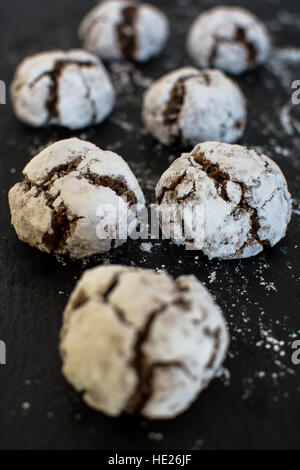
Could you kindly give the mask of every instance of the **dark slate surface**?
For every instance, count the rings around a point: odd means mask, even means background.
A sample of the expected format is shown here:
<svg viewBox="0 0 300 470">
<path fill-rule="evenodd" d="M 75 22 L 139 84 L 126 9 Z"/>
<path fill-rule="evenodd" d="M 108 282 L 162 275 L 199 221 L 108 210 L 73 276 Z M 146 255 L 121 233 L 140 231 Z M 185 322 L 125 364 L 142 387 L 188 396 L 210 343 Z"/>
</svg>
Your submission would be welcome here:
<svg viewBox="0 0 300 470">
<path fill-rule="evenodd" d="M 299 448 L 300 404 L 299 366 L 294 366 L 291 360 L 293 340 L 300 339 L 299 304 L 299 253 L 298 246 L 300 230 L 299 153 L 300 135 L 296 129 L 299 117 L 299 106 L 289 106 L 291 80 L 300 79 L 299 50 L 292 61 L 290 50 L 284 52 L 289 61 L 282 62 L 276 50 L 267 66 L 237 79 L 249 100 L 249 119 L 247 131 L 241 143 L 262 149 L 275 159 L 286 175 L 294 201 L 294 214 L 285 239 L 273 249 L 252 259 L 232 262 L 209 261 L 200 254 L 179 249 L 166 242 L 154 244 L 150 252 L 142 251 L 140 242 L 131 242 L 111 254 L 93 259 L 85 267 L 80 263 L 59 263 L 55 258 L 42 254 L 19 241 L 10 225 L 7 195 L 8 188 L 21 178 L 21 171 L 27 161 L 42 147 L 51 141 L 71 136 L 70 131 L 55 129 L 33 130 L 15 120 L 10 104 L 0 106 L 1 156 L 1 249 L 0 339 L 7 343 L 7 365 L 0 365 L 0 448 L 5 449 L 193 449 L 218 449 Z M 232 337 L 230 351 L 221 374 L 186 413 L 171 422 L 149 422 L 136 416 L 112 419 L 88 409 L 63 379 L 58 351 L 58 337 L 63 309 L 76 281 L 86 267 L 111 262 L 168 270 L 173 275 L 193 273 L 208 286 L 221 306 L 228 321 Z M 213 1 L 187 0 L 155 0 L 170 17 L 172 28 L 171 39 L 162 56 L 143 66 L 113 65 L 113 76 L 119 90 L 117 106 L 112 116 L 103 125 L 76 134 L 102 147 L 115 149 L 127 160 L 139 178 L 149 203 L 153 200 L 153 188 L 161 173 L 179 153 L 178 149 L 163 148 L 143 133 L 140 118 L 141 97 L 148 80 L 189 62 L 184 50 L 184 40 L 187 28 L 197 13 L 217 3 Z M 0 3 L 0 78 L 10 84 L 16 64 L 26 55 L 46 49 L 78 46 L 77 27 L 81 18 L 95 2 L 89 0 L 54 0 L 43 2 L 36 0 L 12 0 Z M 300 36 L 300 4 L 295 0 L 238 0 L 237 4 L 250 8 L 268 23 L 276 48 L 298 47 Z"/>
</svg>

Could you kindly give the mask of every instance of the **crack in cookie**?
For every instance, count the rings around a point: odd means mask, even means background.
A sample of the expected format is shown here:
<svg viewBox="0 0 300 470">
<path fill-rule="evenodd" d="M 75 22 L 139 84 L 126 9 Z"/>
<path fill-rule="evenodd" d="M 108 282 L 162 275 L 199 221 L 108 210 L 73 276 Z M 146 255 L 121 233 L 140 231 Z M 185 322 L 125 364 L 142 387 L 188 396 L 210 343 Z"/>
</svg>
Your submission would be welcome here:
<svg viewBox="0 0 300 470">
<path fill-rule="evenodd" d="M 250 214 L 250 228 L 249 232 L 252 237 L 262 246 L 268 244 L 268 241 L 260 239 L 258 232 L 260 229 L 260 223 L 257 209 L 250 206 L 245 195 L 249 188 L 243 183 L 236 181 L 232 181 L 239 185 L 241 189 L 242 195 L 239 203 L 233 214 L 238 210 L 244 210 Z M 246 240 L 246 246 L 249 242 L 249 240 Z"/>
<path fill-rule="evenodd" d="M 210 338 L 212 338 L 214 343 L 214 348 L 209 360 L 206 365 L 207 370 L 208 369 L 212 369 L 214 367 L 219 349 L 220 348 L 221 338 L 221 330 L 219 327 L 214 330 L 213 331 L 208 328 L 205 328 L 203 332 L 204 332 L 204 334 Z"/>
<path fill-rule="evenodd" d="M 122 54 L 129 59 L 134 59 L 137 47 L 137 42 L 136 23 L 138 11 L 138 7 L 135 5 L 131 5 L 126 7 L 122 9 L 122 19 L 121 23 L 117 27 L 117 34 L 118 40 Z"/>
<path fill-rule="evenodd" d="M 198 74 L 189 74 L 178 79 L 175 83 L 170 93 L 170 97 L 166 105 L 165 109 L 163 113 L 164 125 L 168 127 L 173 127 L 179 120 L 181 110 L 184 104 L 185 94 L 186 93 L 185 86 L 186 81 L 193 78 L 203 78 L 204 84 L 209 87 L 211 81 L 208 72 L 202 72 Z M 172 136 L 175 142 L 177 140 L 184 144 L 180 128 L 178 128 L 176 132 Z"/>
<path fill-rule="evenodd" d="M 230 201 L 227 192 L 226 186 L 228 181 L 230 181 L 229 175 L 222 171 L 218 163 L 212 163 L 210 160 L 206 159 L 204 154 L 205 153 L 201 152 L 194 155 L 194 161 L 198 164 L 202 166 L 203 170 L 213 181 L 217 190 L 219 195 L 226 201 Z"/>
<path fill-rule="evenodd" d="M 183 297 L 184 293 L 189 292 L 188 288 L 181 286 L 180 282 L 175 282 L 176 292 L 174 300 L 170 303 L 163 304 L 150 314 L 142 329 L 136 331 L 137 337 L 133 348 L 135 352 L 131 365 L 136 372 L 138 380 L 136 388 L 134 392 L 128 401 L 124 411 L 131 413 L 141 410 L 151 398 L 153 391 L 153 387 L 152 383 L 155 369 L 158 367 L 179 367 L 185 370 L 187 374 L 192 375 L 180 361 L 169 361 L 165 362 L 159 361 L 151 363 L 143 351 L 143 347 L 149 337 L 151 327 L 158 316 L 164 313 L 166 309 L 173 305 L 188 311 L 191 307 L 191 302 Z M 115 305 L 110 302 L 109 298 L 118 286 L 121 277 L 123 272 L 114 275 L 105 292 L 101 294 L 104 301 L 111 306 L 121 322 L 130 327 L 134 325 L 128 320 L 123 312 Z"/>
<path fill-rule="evenodd" d="M 65 176 L 74 171 L 79 171 L 80 173 L 78 177 L 87 179 L 92 185 L 99 186 L 108 187 L 114 191 L 119 196 L 124 197 L 130 206 L 137 204 L 137 198 L 134 192 L 130 190 L 125 180 L 121 178 L 116 178 L 106 175 L 101 176 L 88 170 L 86 172 L 78 170 L 78 167 L 84 157 L 79 156 L 70 162 L 53 168 L 48 174 L 46 179 L 42 181 L 42 183 L 38 184 L 26 179 L 26 184 L 29 189 L 34 186 L 48 191 L 56 180 Z"/>
<path fill-rule="evenodd" d="M 173 181 L 169 187 L 163 187 L 161 193 L 157 198 L 158 205 L 159 203 L 160 205 L 167 191 L 175 191 L 176 187 L 183 182 L 183 181 L 186 176 L 186 170 L 184 173 L 180 175 Z"/>
<path fill-rule="evenodd" d="M 134 347 L 135 354 L 133 359 L 131 365 L 136 372 L 138 380 L 136 388 L 134 392 L 127 403 L 125 411 L 129 412 L 129 413 L 141 410 L 149 400 L 152 394 L 152 383 L 151 379 L 152 371 L 152 367 L 142 349 L 148 338 L 151 327 L 158 315 L 162 314 L 168 306 L 168 304 L 162 304 L 159 308 L 152 312 L 142 330 L 137 332 L 137 338 Z"/>
<path fill-rule="evenodd" d="M 237 27 L 236 30 L 235 38 L 235 42 L 237 42 L 244 45 L 248 53 L 248 55 L 247 60 L 249 65 L 253 64 L 256 62 L 258 53 L 256 48 L 254 44 L 250 41 L 247 38 L 246 34 L 246 30 L 242 27 Z"/>
<path fill-rule="evenodd" d="M 153 383 L 154 373 L 156 368 L 178 367 L 186 372 L 189 376 L 193 377 L 189 370 L 184 365 L 181 361 L 158 361 L 150 363 L 147 355 L 143 352 L 143 348 L 149 337 L 151 329 L 158 316 L 163 315 L 170 306 L 176 306 L 184 310 L 189 311 L 191 305 L 190 301 L 184 298 L 183 295 L 186 292 L 190 292 L 188 288 L 181 286 L 180 282 L 175 282 L 176 291 L 174 296 L 174 300 L 169 303 L 164 303 L 150 314 L 143 328 L 137 332 L 137 337 L 134 348 L 135 354 L 131 364 L 136 372 L 138 378 L 138 382 L 135 390 L 128 402 L 124 411 L 131 413 L 142 410 L 150 399 L 154 390 Z"/>
<path fill-rule="evenodd" d="M 36 197 L 43 193 L 45 200 L 45 204 L 52 210 L 51 223 L 51 230 L 45 233 L 42 240 L 49 252 L 60 250 L 64 248 L 68 239 L 74 230 L 76 223 L 81 217 L 74 217 L 62 200 L 58 207 L 54 207 L 54 202 L 60 194 L 51 195 L 49 191 L 56 180 L 65 176 L 76 170 L 83 157 L 76 157 L 74 160 L 66 164 L 60 165 L 54 168 L 48 173 L 47 178 L 40 183 L 37 183 L 31 180 L 26 177 L 23 182 L 26 191 L 30 191 L 34 187 L 36 190 Z"/>
<path fill-rule="evenodd" d="M 39 184 L 32 182 L 31 183 L 36 186 L 44 189 L 45 190 L 49 190 L 53 184 L 56 180 L 68 175 L 72 172 L 77 170 L 79 165 L 83 159 L 85 157 L 79 156 L 77 156 L 71 161 L 65 164 L 59 165 L 48 172 L 47 177 L 46 179 L 42 181 L 43 182 Z"/>
<path fill-rule="evenodd" d="M 226 188 L 227 183 L 230 181 L 240 186 L 241 192 L 241 198 L 235 209 L 232 213 L 232 215 L 236 215 L 240 211 L 244 211 L 250 214 L 250 225 L 249 234 L 262 246 L 269 246 L 269 240 L 261 240 L 258 233 L 260 229 L 260 223 L 257 209 L 252 207 L 247 201 L 246 192 L 249 191 L 249 187 L 243 183 L 235 180 L 232 180 L 228 174 L 220 169 L 219 163 L 212 163 L 210 160 L 206 159 L 203 152 L 196 152 L 192 155 L 195 162 L 202 166 L 203 170 L 213 181 L 217 191 L 218 195 L 220 195 L 225 202 L 230 202 L 230 198 L 228 196 Z M 248 238 L 238 251 L 238 253 L 242 253 L 243 249 L 250 243 L 251 245 L 251 239 Z"/>
<path fill-rule="evenodd" d="M 73 299 L 71 307 L 74 311 L 75 310 L 81 307 L 85 304 L 86 304 L 88 300 L 88 296 L 86 292 L 82 289 L 78 292 L 78 293 L 76 297 Z"/>
<path fill-rule="evenodd" d="M 58 102 L 59 100 L 59 79 L 63 72 L 66 67 L 71 65 L 75 65 L 79 67 L 92 67 L 98 65 L 91 61 L 83 61 L 63 59 L 60 59 L 55 61 L 53 69 L 42 74 L 31 83 L 29 87 L 32 87 L 40 80 L 46 76 L 50 78 L 51 82 L 49 88 L 48 98 L 47 99 L 45 105 L 48 112 L 48 121 L 59 118 Z"/>
<path fill-rule="evenodd" d="M 180 112 L 184 102 L 185 93 L 185 89 L 184 85 L 186 81 L 194 75 L 190 74 L 185 76 L 178 79 L 175 83 L 170 93 L 170 97 L 168 101 L 163 115 L 164 119 L 164 124 L 167 126 L 171 126 L 178 122 Z"/>
<path fill-rule="evenodd" d="M 79 72 L 82 77 L 82 80 L 86 89 L 86 97 L 89 102 L 91 106 L 92 110 L 91 124 L 95 124 L 97 121 L 98 114 L 97 107 L 95 100 L 92 97 L 92 89 L 88 84 L 80 69 L 79 68 Z"/>
<path fill-rule="evenodd" d="M 68 239 L 72 233 L 75 227 L 76 223 L 81 217 L 73 217 L 66 206 L 62 201 L 57 208 L 53 207 L 53 203 L 55 198 L 50 201 L 46 196 L 46 205 L 52 210 L 51 227 L 51 233 L 45 233 L 42 240 L 49 252 L 54 252 L 57 250 L 63 250 L 66 244 Z"/>
<path fill-rule="evenodd" d="M 110 296 L 117 287 L 119 283 L 122 273 L 120 272 L 113 276 L 113 277 L 111 282 L 104 293 L 102 294 L 101 295 L 105 303 L 109 304 L 118 318 L 124 325 L 128 326 L 132 326 L 131 322 L 127 320 L 127 319 L 124 313 L 120 308 L 113 304 L 109 302 L 109 298 Z"/>
<path fill-rule="evenodd" d="M 107 187 L 114 191 L 117 195 L 124 198 L 128 202 L 130 206 L 137 204 L 137 198 L 134 192 L 130 190 L 127 184 L 124 179 L 120 178 L 114 178 L 110 176 L 106 175 L 105 176 L 101 176 L 95 173 L 88 171 L 82 175 L 85 178 L 92 184 L 98 186 Z"/>
<path fill-rule="evenodd" d="M 208 61 L 209 66 L 214 67 L 215 63 L 218 53 L 218 49 L 220 45 L 227 44 L 238 44 L 243 45 L 247 52 L 247 61 L 249 65 L 255 64 L 257 59 L 258 52 L 255 46 L 252 42 L 247 39 L 246 32 L 245 28 L 237 26 L 236 27 L 235 35 L 233 39 L 229 39 L 216 36 L 214 38 L 215 41 Z"/>
</svg>

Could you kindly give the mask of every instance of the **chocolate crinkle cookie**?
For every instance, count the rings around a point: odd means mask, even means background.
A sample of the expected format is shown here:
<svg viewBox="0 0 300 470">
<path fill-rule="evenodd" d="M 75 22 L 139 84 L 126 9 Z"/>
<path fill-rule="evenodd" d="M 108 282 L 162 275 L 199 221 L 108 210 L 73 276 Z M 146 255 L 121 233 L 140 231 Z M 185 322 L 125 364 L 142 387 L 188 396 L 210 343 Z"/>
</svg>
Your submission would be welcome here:
<svg viewBox="0 0 300 470">
<path fill-rule="evenodd" d="M 143 119 L 147 130 L 163 144 L 177 143 L 183 147 L 192 146 L 201 141 L 214 140 L 231 143 L 237 141 L 243 134 L 246 123 L 246 100 L 238 85 L 220 71 L 207 69 L 202 71 L 191 67 L 185 67 L 165 75 L 151 86 L 144 95 L 143 110 Z"/>
<path fill-rule="evenodd" d="M 291 201 L 285 178 L 277 164 L 268 157 L 241 146 L 210 142 L 197 145 L 190 153 L 184 154 L 172 163 L 162 176 L 156 188 L 159 217 L 163 233 L 169 230 L 170 222 L 174 225 L 171 234 L 177 234 L 171 237 L 176 244 L 184 245 L 188 248 L 201 250 L 210 258 L 216 257 L 225 259 L 246 258 L 260 253 L 265 246 L 273 246 L 284 237 L 291 215 Z M 191 216 L 191 209 L 195 210 Z"/>
<path fill-rule="evenodd" d="M 144 207 L 144 196 L 135 177 L 125 161 L 116 153 L 101 150 L 91 143 L 73 138 L 54 143 L 45 149 L 31 160 L 23 170 L 25 179 L 11 188 L 9 192 L 9 201 L 12 223 L 20 240 L 44 252 L 62 255 L 68 255 L 72 258 L 82 258 L 97 253 L 105 252 L 123 243 L 136 225 L 140 210 Z"/>
<path fill-rule="evenodd" d="M 187 48 L 190 55 L 194 60 L 196 64 L 202 67 L 213 67 L 222 69 L 227 72 L 233 74 L 240 74 L 265 62 L 270 50 L 270 40 L 269 35 L 264 25 L 257 17 L 247 10 L 239 7 L 232 7 L 220 6 L 207 11 L 198 16 L 192 25 L 189 31 L 187 43 Z"/>
<path fill-rule="evenodd" d="M 85 402 L 90 406 L 111 416 L 117 416 L 123 413 L 139 412 L 147 418 L 171 418 L 186 410 L 212 379 L 225 357 L 229 340 L 224 318 L 208 291 L 194 276 L 182 276 L 174 280 L 167 274 L 158 274 L 153 271 L 122 266 L 96 267 L 86 271 L 75 287 L 64 312 L 64 321 L 61 333 L 60 350 L 63 363 L 63 375 L 82 395 Z"/>
<path fill-rule="evenodd" d="M 169 34 L 169 24 L 166 16 L 160 10 L 153 6 L 145 3 L 139 4 L 130 0 L 111 0 L 102 2 L 88 13 L 81 23 L 79 30 L 79 34 L 85 48 L 98 55 L 104 60 L 111 60 L 126 59 L 144 62 L 160 53 L 165 44 Z"/>
<path fill-rule="evenodd" d="M 22 61 L 17 70 L 11 86 L 11 95 L 13 107 L 18 118 L 25 123 L 35 127 L 54 125 L 62 126 L 72 129 L 80 129 L 90 125 L 100 123 L 109 115 L 113 108 L 115 99 L 115 93 L 110 79 L 103 65 L 99 59 L 86 51 L 78 50 L 58 51 L 44 52 L 31 56 Z"/>
</svg>

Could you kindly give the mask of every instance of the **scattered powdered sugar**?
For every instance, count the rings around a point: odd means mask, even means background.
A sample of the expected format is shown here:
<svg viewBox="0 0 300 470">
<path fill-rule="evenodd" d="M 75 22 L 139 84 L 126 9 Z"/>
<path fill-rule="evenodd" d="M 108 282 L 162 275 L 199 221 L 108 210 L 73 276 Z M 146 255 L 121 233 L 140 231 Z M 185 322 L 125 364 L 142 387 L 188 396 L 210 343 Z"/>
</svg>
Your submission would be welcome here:
<svg viewBox="0 0 300 470">
<path fill-rule="evenodd" d="M 155 188 L 158 181 L 158 179 L 157 175 L 153 173 L 152 169 L 147 165 L 147 162 L 143 161 L 137 162 L 133 161 L 131 162 L 130 163 L 130 167 L 134 173 L 138 181 L 144 190 L 154 191 Z"/>
<path fill-rule="evenodd" d="M 148 437 L 150 440 L 159 442 L 163 440 L 164 438 L 164 434 L 160 432 L 149 432 L 148 435 Z"/>
<path fill-rule="evenodd" d="M 117 117 L 113 115 L 109 118 L 110 122 L 111 122 L 116 125 L 123 129 L 123 130 L 127 132 L 131 132 L 133 131 L 135 127 L 133 123 L 129 123 L 126 119 L 126 117 Z"/>
<path fill-rule="evenodd" d="M 28 402 L 23 402 L 21 406 L 24 411 L 28 411 L 31 407 L 31 404 Z"/>
<path fill-rule="evenodd" d="M 264 326 L 262 322 L 260 322 L 259 325 L 259 330 L 261 338 L 260 340 L 256 342 L 256 346 L 260 348 L 261 347 L 263 347 L 268 350 L 271 349 L 276 353 L 277 353 L 282 357 L 286 355 L 286 352 L 284 348 L 286 344 L 284 340 L 279 340 L 275 338 L 271 329 Z"/>
<path fill-rule="evenodd" d="M 197 439 L 196 439 L 194 444 L 192 448 L 192 450 L 199 450 L 203 447 L 205 442 L 204 441 L 203 439 L 199 438 Z"/>
<path fill-rule="evenodd" d="M 294 80 L 299 79 L 300 55 L 300 48 L 290 47 L 284 47 L 278 48 L 274 47 L 265 66 L 265 67 L 279 82 L 288 97 L 288 101 L 283 104 L 278 101 L 276 96 L 272 101 L 272 106 L 273 106 L 280 123 L 281 129 L 284 133 L 285 136 L 291 137 L 300 133 L 300 120 L 293 114 L 297 107 L 293 104 L 291 99 L 293 91 L 292 84 Z M 294 17 L 288 12 L 280 12 L 277 21 L 279 21 L 279 27 L 289 25 L 298 27 L 299 17 L 296 22 L 290 20 Z M 280 135 L 280 131 L 275 128 L 271 132 L 276 136 Z M 291 141 L 290 144 L 298 147 L 298 143 Z M 272 82 L 265 84 L 273 87 Z M 266 127 L 271 122 L 267 122 L 271 120 L 266 120 Z M 288 156 L 285 151 L 285 156 Z M 271 123 L 272 126 L 275 124 Z"/>
<path fill-rule="evenodd" d="M 132 70 L 132 64 L 125 62 L 122 63 L 114 62 L 110 64 L 109 69 L 114 86 L 117 93 L 120 93 L 126 91 L 132 90 L 131 74 Z"/>
<path fill-rule="evenodd" d="M 278 14 L 278 18 L 281 25 L 288 26 L 293 26 L 297 28 L 298 29 L 300 29 L 300 16 L 298 15 L 294 12 L 292 13 L 286 10 L 280 10 Z"/>
<path fill-rule="evenodd" d="M 292 210 L 293 214 L 298 215 L 299 217 L 300 213 L 300 200 L 296 199 L 293 199 L 293 208 Z"/>
<path fill-rule="evenodd" d="M 118 154 L 118 150 L 122 147 L 122 142 L 120 141 L 115 141 L 113 144 L 107 145 L 105 149 L 113 152 L 117 152 Z"/>
<path fill-rule="evenodd" d="M 225 386 L 229 386 L 230 384 L 231 377 L 231 373 L 230 373 L 229 369 L 228 369 L 224 367 L 220 367 L 217 372 L 216 375 L 216 377 L 220 379 L 223 383 Z"/>
<path fill-rule="evenodd" d="M 260 285 L 263 286 L 265 286 L 266 290 L 268 291 L 272 290 L 276 292 L 277 290 L 277 289 L 273 282 L 266 282 L 262 276 L 260 280 Z"/>
<path fill-rule="evenodd" d="M 142 242 L 140 246 L 142 251 L 146 252 L 151 253 L 153 246 L 154 245 L 150 242 L 144 242 L 143 244 Z"/>
<path fill-rule="evenodd" d="M 281 124 L 283 129 L 287 135 L 292 136 L 296 133 L 300 134 L 300 121 L 297 119 L 292 117 L 292 114 L 291 114 L 293 106 L 290 102 L 287 102 L 281 109 L 279 113 L 279 116 Z"/>
<path fill-rule="evenodd" d="M 155 271 L 158 273 L 162 273 L 166 271 L 166 267 L 163 263 L 160 267 L 158 265 L 155 269 Z"/>
<path fill-rule="evenodd" d="M 277 145 L 275 144 L 273 148 L 274 148 L 275 153 L 281 156 L 288 157 L 291 155 L 291 150 L 287 148 L 281 147 L 283 146 Z"/>
<path fill-rule="evenodd" d="M 296 66 L 300 64 L 300 49 L 291 47 L 286 47 L 288 48 L 277 49 L 277 58 L 283 62 L 290 65 L 296 65 Z"/>
<path fill-rule="evenodd" d="M 300 65 L 300 49 L 292 48 L 274 48 L 271 52 L 269 59 L 265 66 L 279 81 L 284 89 L 289 92 L 290 92 L 293 79 L 292 76 L 292 68 Z"/>
<path fill-rule="evenodd" d="M 280 121 L 283 128 L 286 133 L 286 134 L 290 135 L 290 136 L 294 134 L 294 128 L 291 117 L 290 113 L 291 109 L 291 105 L 288 103 L 283 106 L 280 111 Z"/>
<path fill-rule="evenodd" d="M 141 71 L 137 69 L 133 63 L 125 62 L 112 62 L 108 67 L 110 72 L 113 83 L 116 90 L 119 94 L 125 93 L 128 95 L 133 94 L 134 86 L 145 89 L 151 85 L 153 81 L 150 77 L 144 76 Z"/>
</svg>

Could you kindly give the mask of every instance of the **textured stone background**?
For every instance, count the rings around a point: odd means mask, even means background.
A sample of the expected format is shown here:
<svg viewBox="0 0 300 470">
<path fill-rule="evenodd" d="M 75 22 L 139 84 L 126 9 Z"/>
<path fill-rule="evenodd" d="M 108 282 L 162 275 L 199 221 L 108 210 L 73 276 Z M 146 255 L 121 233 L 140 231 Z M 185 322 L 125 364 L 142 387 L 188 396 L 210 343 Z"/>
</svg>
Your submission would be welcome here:
<svg viewBox="0 0 300 470">
<path fill-rule="evenodd" d="M 249 104 L 249 118 L 247 130 L 241 143 L 265 151 L 279 164 L 286 176 L 294 201 L 294 212 L 287 236 L 279 245 L 252 259 L 233 262 L 209 261 L 200 254 L 179 249 L 167 242 L 147 244 L 131 242 L 108 255 L 96 257 L 85 265 L 81 263 L 62 263 L 19 242 L 10 224 L 7 197 L 8 188 L 21 178 L 21 171 L 28 159 L 49 142 L 74 135 L 62 129 L 33 130 L 15 120 L 10 104 L 0 106 L 1 164 L 0 168 L 1 246 L 0 339 L 7 343 L 7 366 L 0 365 L 0 448 L 51 449 L 184 449 L 299 448 L 300 405 L 299 366 L 292 366 L 292 341 L 300 338 L 299 306 L 300 162 L 300 106 L 291 106 L 291 80 L 300 79 L 300 37 L 300 4 L 295 0 L 237 0 L 236 4 L 250 8 L 267 22 L 276 48 L 267 66 L 238 78 Z M 229 355 L 219 376 L 186 413 L 172 422 L 148 422 L 136 416 L 110 419 L 87 408 L 63 378 L 60 372 L 61 363 L 58 354 L 58 336 L 63 308 L 76 281 L 84 269 L 102 263 L 122 263 L 168 271 L 175 276 L 184 273 L 193 273 L 206 284 L 221 306 L 229 324 L 232 338 Z M 158 0 L 151 2 L 163 8 L 170 17 L 172 32 L 168 45 L 160 57 L 145 65 L 114 64 L 109 67 L 119 94 L 115 111 L 103 125 L 75 133 L 79 137 L 88 139 L 100 146 L 117 151 L 127 160 L 138 177 L 149 203 L 153 200 L 154 187 L 162 172 L 179 153 L 177 148 L 164 148 L 144 134 L 140 116 L 141 98 L 146 86 L 164 73 L 190 62 L 184 50 L 184 41 L 188 26 L 199 12 L 219 3 L 211 0 Z M 0 3 L 0 79 L 9 84 L 17 64 L 24 56 L 46 49 L 78 47 L 77 27 L 82 17 L 95 2 L 91 0 L 54 0 L 43 2 L 36 0 L 12 0 Z"/>
</svg>

